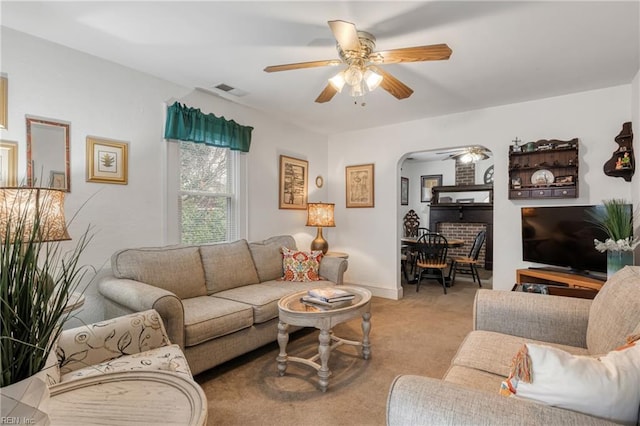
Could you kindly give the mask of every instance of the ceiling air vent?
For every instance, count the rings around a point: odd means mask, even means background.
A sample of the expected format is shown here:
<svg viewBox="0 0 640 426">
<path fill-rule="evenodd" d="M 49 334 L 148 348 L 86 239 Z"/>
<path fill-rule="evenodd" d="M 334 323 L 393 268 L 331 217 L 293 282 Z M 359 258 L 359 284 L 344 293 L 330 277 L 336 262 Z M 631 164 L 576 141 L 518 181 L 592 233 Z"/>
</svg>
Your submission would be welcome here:
<svg viewBox="0 0 640 426">
<path fill-rule="evenodd" d="M 216 89 L 230 94 L 238 97 L 245 96 L 248 92 L 238 89 L 223 83 L 213 86 L 213 89 Z"/>
</svg>

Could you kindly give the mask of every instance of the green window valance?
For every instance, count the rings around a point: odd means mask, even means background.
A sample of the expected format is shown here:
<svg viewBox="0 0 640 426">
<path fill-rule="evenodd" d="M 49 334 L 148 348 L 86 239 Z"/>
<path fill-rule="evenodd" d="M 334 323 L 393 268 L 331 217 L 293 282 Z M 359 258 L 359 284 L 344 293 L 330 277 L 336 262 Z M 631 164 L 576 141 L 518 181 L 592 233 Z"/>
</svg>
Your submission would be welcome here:
<svg viewBox="0 0 640 426">
<path fill-rule="evenodd" d="M 213 114 L 204 114 L 199 110 L 176 102 L 168 107 L 165 128 L 165 139 L 174 139 L 199 143 L 245 152 L 249 152 L 253 127 L 240 125 L 232 120 L 227 120 L 223 117 L 217 117 Z"/>
</svg>

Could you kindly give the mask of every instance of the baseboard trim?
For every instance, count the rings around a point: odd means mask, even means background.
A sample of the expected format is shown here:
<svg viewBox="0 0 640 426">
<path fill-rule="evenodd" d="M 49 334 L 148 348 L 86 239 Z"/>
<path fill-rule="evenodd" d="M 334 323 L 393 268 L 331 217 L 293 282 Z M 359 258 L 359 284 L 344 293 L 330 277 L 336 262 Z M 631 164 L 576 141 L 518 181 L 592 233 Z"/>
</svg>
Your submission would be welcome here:
<svg viewBox="0 0 640 426">
<path fill-rule="evenodd" d="M 349 285 L 366 288 L 371 292 L 373 296 L 385 298 L 395 300 L 399 300 L 403 298 L 403 289 L 402 287 L 395 289 L 384 288 L 376 287 L 364 284 L 354 283 L 348 282 L 350 283 L 344 282 L 343 284 L 348 286 Z"/>
</svg>

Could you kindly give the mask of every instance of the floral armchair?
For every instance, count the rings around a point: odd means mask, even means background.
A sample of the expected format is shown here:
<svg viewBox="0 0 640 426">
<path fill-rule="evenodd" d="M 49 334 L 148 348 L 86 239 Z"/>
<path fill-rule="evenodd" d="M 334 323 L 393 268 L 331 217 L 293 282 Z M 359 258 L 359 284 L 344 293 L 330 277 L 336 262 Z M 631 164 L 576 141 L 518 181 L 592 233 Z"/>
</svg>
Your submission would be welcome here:
<svg viewBox="0 0 640 426">
<path fill-rule="evenodd" d="M 112 372 L 139 370 L 164 370 L 186 375 L 191 379 L 192 375 L 183 353 L 177 344 L 171 344 L 160 316 L 155 310 L 147 310 L 88 325 L 66 330 L 61 333 L 56 350 L 59 372 L 57 380 L 49 374 L 49 384 L 77 379 Z"/>
</svg>

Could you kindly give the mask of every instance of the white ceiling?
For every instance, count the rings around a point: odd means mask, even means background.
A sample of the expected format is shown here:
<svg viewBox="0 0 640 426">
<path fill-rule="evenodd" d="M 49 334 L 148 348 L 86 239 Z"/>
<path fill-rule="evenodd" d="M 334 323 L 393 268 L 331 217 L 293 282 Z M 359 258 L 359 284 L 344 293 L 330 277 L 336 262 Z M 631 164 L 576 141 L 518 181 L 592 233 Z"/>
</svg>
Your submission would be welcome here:
<svg viewBox="0 0 640 426">
<path fill-rule="evenodd" d="M 437 1 L 410 2 L 344 1 L 169 2 L 165 1 L 116 2 L 19 2 L 3 0 L 0 4 L 2 25 L 73 48 L 188 87 L 208 89 L 222 82 L 247 93 L 240 97 L 223 94 L 227 99 L 259 109 L 320 133 L 329 134 L 414 120 L 422 118 L 630 83 L 640 68 L 640 1 L 609 2 Z M 380 88 L 366 97 L 366 106 L 355 105 L 347 93 L 337 94 L 330 103 L 316 104 L 314 100 L 337 69 L 329 67 L 266 73 L 262 69 L 268 65 L 337 58 L 335 43 L 326 21 L 337 19 L 349 21 L 377 37 L 377 50 L 446 43 L 454 50 L 450 60 L 386 65 L 385 69 L 416 91 L 409 99 L 397 100 Z"/>
</svg>

